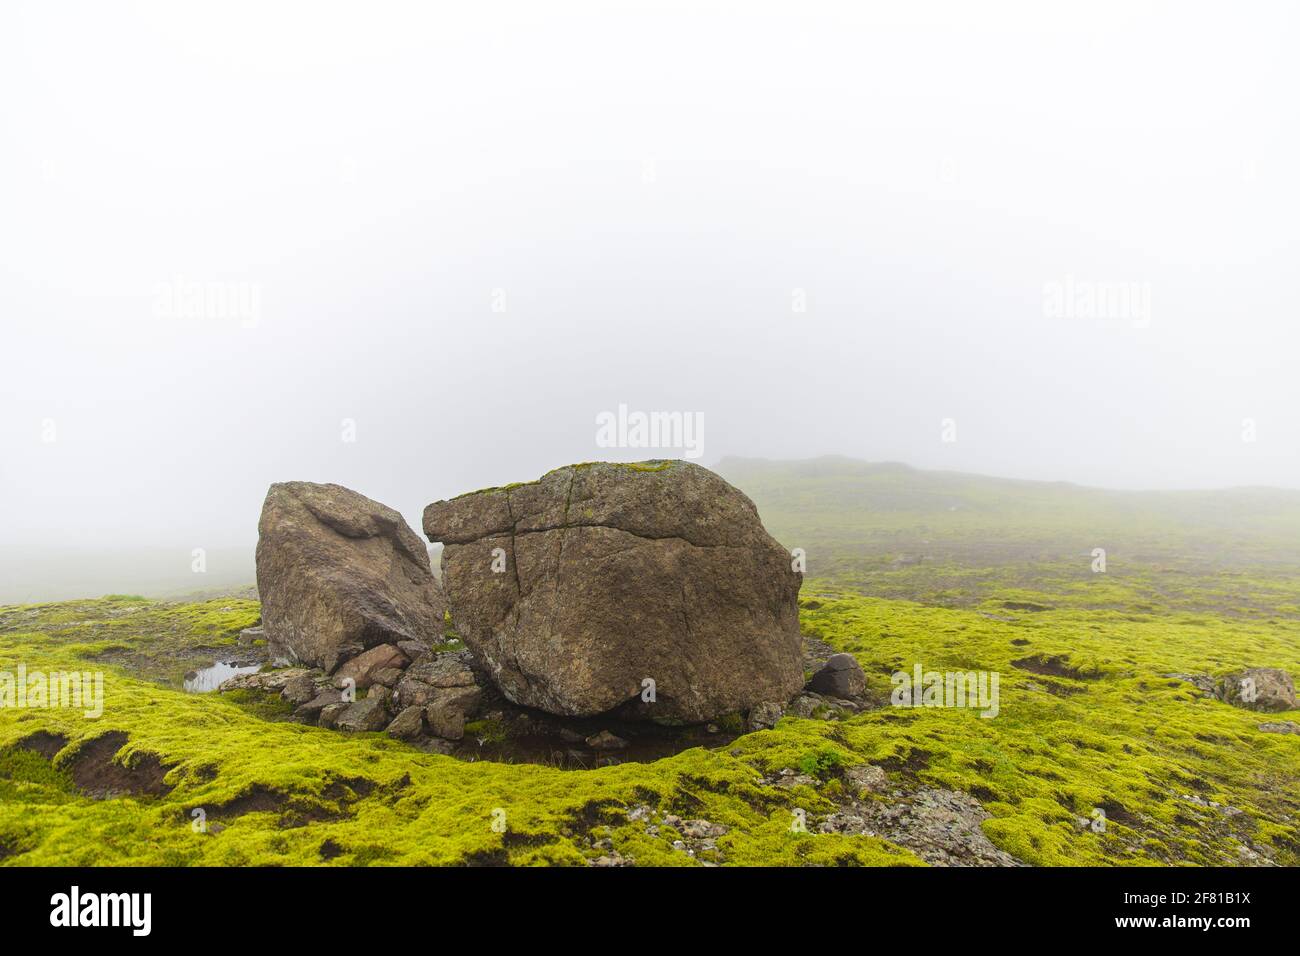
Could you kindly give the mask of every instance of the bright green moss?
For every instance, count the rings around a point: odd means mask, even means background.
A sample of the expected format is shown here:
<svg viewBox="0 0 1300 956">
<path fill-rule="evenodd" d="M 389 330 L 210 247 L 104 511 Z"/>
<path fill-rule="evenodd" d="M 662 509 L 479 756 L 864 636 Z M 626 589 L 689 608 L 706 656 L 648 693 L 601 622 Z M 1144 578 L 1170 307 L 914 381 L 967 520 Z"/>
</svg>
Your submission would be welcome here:
<svg viewBox="0 0 1300 956">
<path fill-rule="evenodd" d="M 825 780 L 831 772 L 848 763 L 842 751 L 834 747 L 827 746 L 806 754 L 798 761 L 798 768 L 803 774 Z"/>
<path fill-rule="evenodd" d="M 916 857 L 882 839 L 818 834 L 815 824 L 847 798 L 840 776 L 845 765 L 871 762 L 886 767 L 893 787 L 946 787 L 974 794 L 992 816 L 983 829 L 995 844 L 1026 862 L 1044 864 L 1233 863 L 1244 840 L 1269 849 L 1280 864 L 1299 863 L 1300 753 L 1293 737 L 1258 732 L 1261 716 L 1200 697 L 1192 686 L 1163 676 L 1171 672 L 1216 673 L 1260 662 L 1300 671 L 1300 623 L 1279 613 L 1268 621 L 1187 613 L 1151 615 L 1078 607 L 1055 595 L 1037 596 L 1051 611 L 955 609 L 863 597 L 827 580 L 809 579 L 801 618 L 805 632 L 859 657 L 875 697 L 887 701 L 894 669 L 995 670 L 1001 677 L 1000 713 L 988 720 L 969 710 L 882 708 L 833 722 L 785 717 L 775 729 L 743 735 L 716 750 L 694 749 L 663 760 L 578 772 L 522 763 L 465 762 L 419 751 L 379 734 L 353 736 L 292 724 L 277 697 L 184 694 L 152 664 L 139 679 L 121 668 L 228 643 L 259 615 L 256 603 L 230 600 L 187 605 L 94 601 L 0 609 L 0 667 L 86 668 L 88 660 L 105 672 L 105 709 L 98 721 L 67 710 L 0 710 L 0 863 L 377 865 L 506 862 L 521 865 L 583 865 L 601 853 L 589 843 L 599 833 L 639 865 L 699 865 L 672 845 L 671 827 L 651 836 L 626 814 L 635 805 L 726 825 L 717 853 L 726 864 L 916 865 Z M 154 752 L 170 767 L 167 797 L 92 800 L 72 790 L 65 756 L 53 764 L 12 745 L 37 730 L 65 734 L 72 743 L 116 729 L 130 734 L 124 760 Z M 776 789 L 762 779 L 787 767 L 807 774 L 815 784 Z M 1074 676 L 1030 673 L 1014 663 L 1028 658 L 1056 660 Z M 190 812 L 199 806 L 226 829 L 195 833 Z M 497 740 L 505 732 L 495 721 L 467 724 L 467 733 Z M 1104 834 L 1079 823 L 1100 806 L 1108 815 Z M 795 809 L 806 811 L 810 834 L 790 829 Z M 719 723 L 739 733 L 739 717 Z"/>
</svg>

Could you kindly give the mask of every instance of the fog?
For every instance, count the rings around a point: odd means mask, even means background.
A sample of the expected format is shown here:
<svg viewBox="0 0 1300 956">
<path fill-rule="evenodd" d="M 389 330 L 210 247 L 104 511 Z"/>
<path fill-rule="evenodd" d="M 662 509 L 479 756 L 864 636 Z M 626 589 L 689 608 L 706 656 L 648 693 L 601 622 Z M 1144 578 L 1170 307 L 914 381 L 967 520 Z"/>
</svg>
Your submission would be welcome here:
<svg viewBox="0 0 1300 956">
<path fill-rule="evenodd" d="M 674 4 L 5 3 L 0 14 L 0 306 L 6 362 L 0 381 L 0 549 L 11 569 L 48 550 L 174 549 L 183 572 L 193 549 L 247 548 L 268 483 L 290 479 L 340 482 L 402 510 L 416 528 L 425 502 L 596 458 L 846 455 L 937 468 L 1126 488 L 1300 485 L 1300 295 L 1297 291 L 1297 17 L 1293 5 L 1089 4 Z M 697 424 L 695 448 L 609 447 L 597 424 L 621 409 Z"/>
</svg>

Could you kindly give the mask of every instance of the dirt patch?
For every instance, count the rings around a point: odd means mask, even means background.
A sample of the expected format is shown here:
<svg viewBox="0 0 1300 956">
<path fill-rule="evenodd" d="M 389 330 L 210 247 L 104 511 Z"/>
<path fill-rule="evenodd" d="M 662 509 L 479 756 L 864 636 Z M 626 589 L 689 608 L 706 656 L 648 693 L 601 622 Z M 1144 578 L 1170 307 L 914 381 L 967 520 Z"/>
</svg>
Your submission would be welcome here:
<svg viewBox="0 0 1300 956">
<path fill-rule="evenodd" d="M 294 829 L 318 823 L 336 822 L 347 818 L 352 815 L 349 802 L 340 803 L 339 807 L 332 807 L 306 799 L 292 801 L 287 805 L 278 825 L 284 829 Z"/>
<path fill-rule="evenodd" d="M 623 822 L 624 804 L 620 801 L 611 799 L 589 801 L 570 817 L 571 824 L 575 829 L 587 831 L 601 825 L 613 825 Z"/>
<path fill-rule="evenodd" d="M 227 802 L 210 808 L 204 807 L 209 817 L 216 819 L 228 819 L 256 812 L 278 812 L 288 800 L 288 795 L 261 784 L 254 784 Z"/>
<path fill-rule="evenodd" d="M 342 802 L 350 802 L 358 798 L 364 798 L 370 795 L 376 788 L 375 782 L 363 777 L 349 777 L 335 779 L 324 788 L 323 794 L 326 798 Z"/>
<path fill-rule="evenodd" d="M 1036 674 L 1045 676 L 1062 677 L 1078 680 L 1085 680 L 1096 679 L 1096 675 L 1085 674 L 1076 668 L 1070 665 L 1068 658 L 1062 655 L 1046 656 L 1039 655 L 1019 659 L 1012 662 L 1012 666 Z"/>
<path fill-rule="evenodd" d="M 481 718 L 468 725 L 463 739 L 438 751 L 468 762 L 484 760 L 508 763 L 534 763 L 567 770 L 590 770 L 598 767 L 629 762 L 649 763 L 695 747 L 714 749 L 729 745 L 739 734 L 721 724 L 696 724 L 681 726 L 661 726 L 648 721 L 630 720 L 616 711 L 591 717 L 564 718 L 527 708 L 519 708 L 503 700 L 493 699 Z M 626 742 L 617 750 L 597 750 L 584 741 L 606 730 Z"/>
<path fill-rule="evenodd" d="M 278 825 L 286 830 L 314 823 L 337 821 L 350 815 L 350 805 L 376 791 L 376 783 L 365 778 L 336 778 L 323 789 L 322 796 L 325 800 L 335 802 L 335 807 L 304 795 L 294 795 L 260 783 L 252 784 L 229 801 L 210 807 L 199 805 L 212 820 L 227 820 L 251 813 L 274 813 L 280 815 Z"/>
<path fill-rule="evenodd" d="M 533 848 L 555 844 L 559 839 L 555 834 L 539 833 L 523 833 L 507 830 L 502 836 L 503 847 L 511 849 L 518 848 Z"/>
<path fill-rule="evenodd" d="M 877 762 L 881 767 L 890 772 L 903 773 L 912 777 L 929 766 L 932 752 L 921 749 L 912 749 L 904 756 L 898 755 L 887 757 Z"/>
<path fill-rule="evenodd" d="M 17 742 L 15 746 L 38 754 L 47 760 L 53 760 L 54 756 L 67 745 L 68 739 L 65 735 L 42 731 L 38 731 Z"/>
<path fill-rule="evenodd" d="M 0 861 L 19 853 L 19 844 L 16 836 L 6 833 L 0 835 Z"/>
<path fill-rule="evenodd" d="M 1100 809 L 1106 814 L 1106 819 L 1129 827 L 1135 826 L 1140 820 L 1137 816 L 1122 805 L 1112 800 L 1109 800 L 1100 804 Z"/>
<path fill-rule="evenodd" d="M 163 764 L 157 754 L 146 752 L 137 752 L 131 755 L 128 764 L 114 758 L 127 742 L 128 736 L 125 732 L 111 731 L 82 744 L 68 762 L 75 786 L 85 794 L 100 800 L 123 796 L 164 796 L 173 789 L 163 781 L 172 766 Z"/>
</svg>

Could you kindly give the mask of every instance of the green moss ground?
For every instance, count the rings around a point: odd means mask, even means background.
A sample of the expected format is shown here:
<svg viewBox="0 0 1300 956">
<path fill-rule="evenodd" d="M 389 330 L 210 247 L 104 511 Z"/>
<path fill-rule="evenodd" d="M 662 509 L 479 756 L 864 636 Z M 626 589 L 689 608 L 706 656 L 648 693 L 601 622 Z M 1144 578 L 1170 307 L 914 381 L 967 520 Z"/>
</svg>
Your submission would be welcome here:
<svg viewBox="0 0 1300 956">
<path fill-rule="evenodd" d="M 615 844 L 642 864 L 688 865 L 694 862 L 671 848 L 671 832 L 653 840 L 627 822 L 622 807 L 645 801 L 688 817 L 704 816 L 734 829 L 720 841 L 732 862 L 915 863 L 911 855 L 870 838 L 813 836 L 790 833 L 791 806 L 831 806 L 815 793 L 773 793 L 759 787 L 757 766 L 770 765 L 764 754 L 797 756 L 823 743 L 829 725 L 813 722 L 743 739 L 741 757 L 695 749 L 651 765 L 628 764 L 591 771 L 563 771 L 536 765 L 467 762 L 422 753 L 377 734 L 351 736 L 285 722 L 272 722 L 221 695 L 196 695 L 107 671 L 105 715 L 94 721 L 68 710 L 2 710 L 0 720 L 0 842 L 6 864 L 321 864 L 323 846 L 342 848 L 334 864 L 581 863 L 594 854 L 580 840 L 600 827 L 611 827 Z M 131 735 L 122 760 L 140 751 L 155 753 L 173 767 L 166 780 L 175 787 L 166 797 L 96 800 L 77 795 L 60 766 L 76 748 L 68 746 L 53 765 L 12 745 L 37 730 L 63 734 L 75 742 L 118 729 Z M 12 669 L 19 660 L 48 670 L 82 668 L 99 643 L 78 640 L 65 621 L 71 610 L 53 604 L 41 609 L 60 622 L 54 634 L 38 629 L 0 632 L 0 665 Z M 285 795 L 281 806 L 234 816 L 221 808 L 261 790 Z M 189 811 L 205 807 L 209 821 L 226 824 L 220 833 L 194 833 Z M 151 610 L 189 620 L 205 616 L 191 605 Z M 506 833 L 493 832 L 493 810 L 505 810 Z M 88 613 L 88 602 L 78 602 L 73 618 Z"/>
<path fill-rule="evenodd" d="M 1031 864 L 1234 862 L 1241 836 L 1274 849 L 1278 862 L 1297 863 L 1300 804 L 1300 738 L 1257 731 L 1262 716 L 1198 697 L 1191 686 L 1161 677 L 1167 671 L 1217 672 L 1263 659 L 1300 672 L 1300 624 L 1161 618 L 1082 610 L 986 615 L 978 610 L 956 610 L 866 598 L 813 581 L 805 589 L 804 630 L 860 657 L 877 696 L 888 696 L 890 673 L 920 660 L 927 669 L 995 670 L 1001 673 L 1001 713 L 991 721 L 965 710 L 883 708 L 840 722 L 785 718 L 775 730 L 746 735 L 719 752 L 697 748 L 657 762 L 574 772 L 533 765 L 468 762 L 423 753 L 374 733 L 353 737 L 278 720 L 227 697 L 191 694 L 107 668 L 105 713 L 96 721 L 69 710 L 0 710 L 0 849 L 7 864 L 318 864 L 337 847 L 332 864 L 581 863 L 594 855 L 585 838 L 605 835 L 640 864 L 694 865 L 672 847 L 669 827 L 653 839 L 626 821 L 626 808 L 644 802 L 685 817 L 704 817 L 732 828 L 719 842 L 727 862 L 737 864 L 882 864 L 918 862 L 907 852 L 874 838 L 791 833 L 791 809 L 801 806 L 813 820 L 834 808 L 837 765 L 877 761 L 903 785 L 919 782 L 969 791 L 994 815 L 984 826 L 994 843 Z M 243 625 L 256 608 L 237 604 L 147 605 L 126 617 L 108 600 L 5 610 L 0 621 L 0 666 L 81 670 L 110 643 L 166 644 L 187 628 L 200 643 Z M 167 797 L 94 800 L 77 794 L 65 769 L 70 746 L 53 765 L 12 745 L 37 730 L 64 734 L 74 742 L 118 729 L 131 735 L 122 757 L 148 750 L 172 766 Z M 762 785 L 762 774 L 786 767 L 826 770 L 823 786 L 785 791 Z M 1011 661 L 1038 654 L 1061 655 L 1090 679 L 1045 676 L 1019 670 Z M 284 795 L 279 805 L 238 815 L 222 808 L 261 790 Z M 1094 806 L 1106 808 L 1110 826 L 1100 835 L 1076 825 Z M 225 830 L 194 833 L 189 812 L 199 806 Z M 1236 814 L 1190 803 L 1184 793 L 1243 811 Z M 497 807 L 506 813 L 506 833 L 491 828 Z"/>
<path fill-rule="evenodd" d="M 69 710 L 0 710 L 0 862 L 7 864 L 344 865 L 501 863 L 581 865 L 602 853 L 590 844 L 603 837 L 639 865 L 698 865 L 672 846 L 672 827 L 652 837 L 625 816 L 637 804 L 730 827 L 717 843 L 726 864 L 917 865 L 916 856 L 879 838 L 791 832 L 792 809 L 807 810 L 810 830 L 843 799 L 843 767 L 864 762 L 881 764 L 896 787 L 938 786 L 969 792 L 992 814 L 983 828 L 993 843 L 1028 864 L 1237 864 L 1247 842 L 1283 864 L 1300 865 L 1300 736 L 1259 732 L 1262 720 L 1300 720 L 1300 713 L 1266 716 L 1230 707 L 1164 675 L 1173 672 L 1220 674 L 1245 665 L 1281 666 L 1300 676 L 1300 508 L 1284 493 L 1242 492 L 1223 500 L 1191 496 L 1125 498 L 1061 486 L 1033 486 L 833 462 L 803 469 L 742 463 L 731 477 L 754 498 L 769 527 L 786 545 L 806 547 L 812 575 L 803 585 L 801 620 L 805 633 L 858 656 L 878 700 L 887 701 L 894 670 L 982 670 L 1000 673 L 1000 713 L 989 720 L 970 710 L 881 708 L 840 721 L 786 718 L 773 730 L 747 734 L 717 750 L 693 749 L 656 762 L 571 772 L 541 765 L 469 762 L 423 753 L 379 734 L 350 736 L 291 723 L 278 703 L 246 695 L 189 695 L 178 689 L 184 671 L 207 662 L 259 616 L 256 602 L 229 599 L 170 605 L 129 596 L 0 609 L 0 668 L 104 670 L 106 703 L 98 721 Z M 170 766 L 165 797 L 93 799 L 76 790 L 69 762 L 79 742 L 116 729 L 130 735 L 120 759 L 131 762 L 150 752 Z M 37 731 L 64 734 L 71 743 L 53 763 L 13 745 Z M 796 768 L 819 782 L 787 790 L 763 784 L 765 775 Z M 1014 662 L 1055 658 L 1057 675 L 1029 672 Z M 1108 573 L 1089 571 L 1089 550 L 1108 547 Z M 1107 812 L 1104 833 L 1079 825 L 1096 807 Z M 193 808 L 206 809 L 207 833 L 190 826 Z M 505 833 L 492 827 L 497 809 L 505 811 Z"/>
</svg>

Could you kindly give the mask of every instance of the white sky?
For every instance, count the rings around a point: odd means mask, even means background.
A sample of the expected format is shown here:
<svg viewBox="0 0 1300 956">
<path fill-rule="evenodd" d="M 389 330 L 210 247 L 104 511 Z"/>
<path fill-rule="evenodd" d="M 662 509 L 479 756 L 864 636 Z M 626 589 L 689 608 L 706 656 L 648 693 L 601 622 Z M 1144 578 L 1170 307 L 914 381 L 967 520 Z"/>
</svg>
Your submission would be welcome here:
<svg viewBox="0 0 1300 956">
<path fill-rule="evenodd" d="M 1295 4 L 655 3 L 5 3 L 0 9 L 0 303 L 5 361 L 0 383 L 0 521 L 7 549 L 59 544 L 224 546 L 251 543 L 266 484 L 287 478 L 341 482 L 417 517 L 425 502 L 576 461 L 655 454 L 595 447 L 595 415 L 618 406 L 703 414 L 706 464 L 728 454 L 787 458 L 830 453 L 1010 476 L 1125 487 L 1300 486 L 1300 295 L 1297 290 L 1298 42 Z M 261 296 L 257 323 L 158 314 L 158 287 L 179 277 L 202 283 L 253 283 Z M 1150 292 L 1150 320 L 1047 315 L 1043 288 L 1071 276 L 1076 284 L 1133 283 Z M 941 442 L 942 419 L 956 421 L 957 442 Z M 341 441 L 343 418 L 356 421 L 356 442 Z"/>
</svg>

